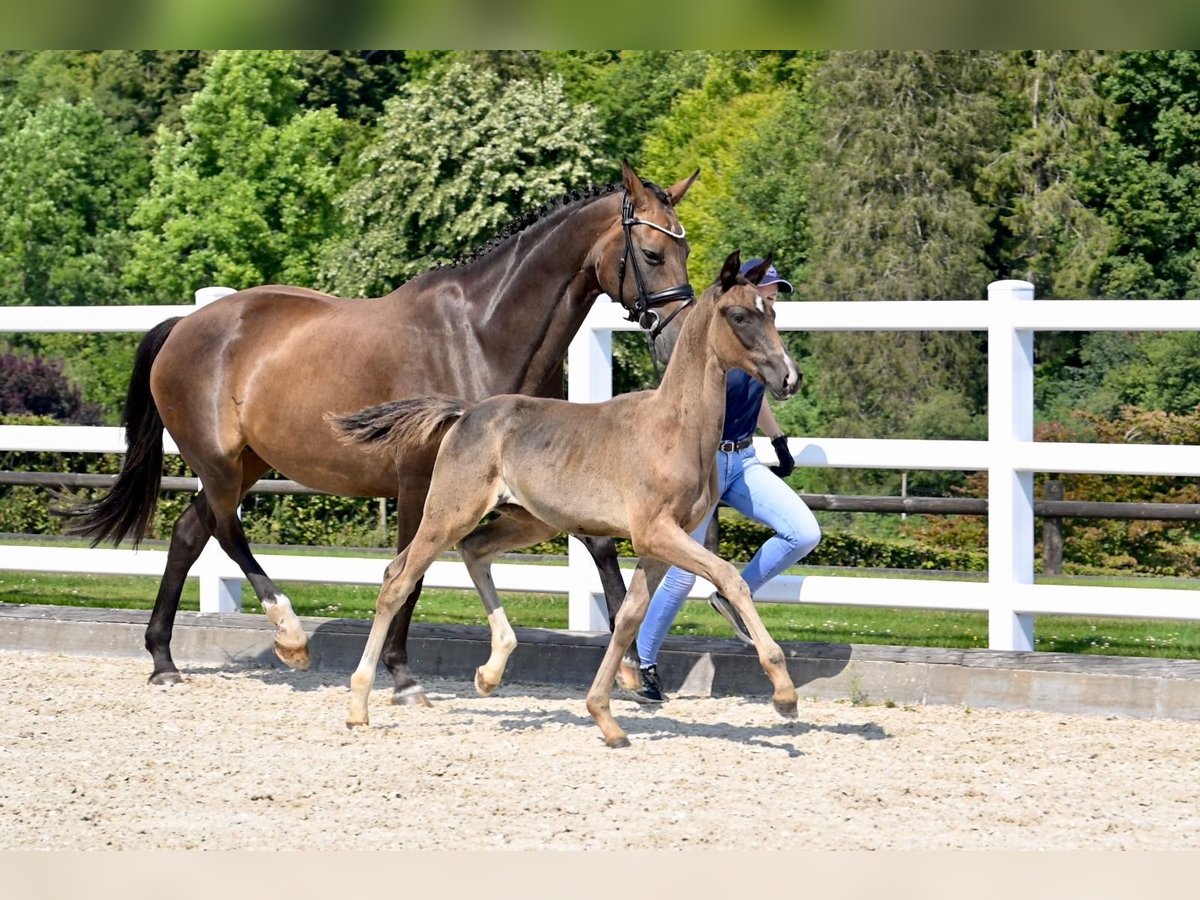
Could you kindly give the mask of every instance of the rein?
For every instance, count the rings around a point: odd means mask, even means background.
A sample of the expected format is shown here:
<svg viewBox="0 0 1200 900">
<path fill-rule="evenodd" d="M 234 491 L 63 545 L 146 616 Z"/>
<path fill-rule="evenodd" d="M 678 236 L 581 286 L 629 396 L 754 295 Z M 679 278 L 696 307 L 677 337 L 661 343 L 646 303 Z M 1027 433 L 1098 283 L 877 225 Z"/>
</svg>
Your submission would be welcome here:
<svg viewBox="0 0 1200 900">
<path fill-rule="evenodd" d="M 655 223 L 637 218 L 627 190 L 622 199 L 622 226 L 625 238 L 625 246 L 618 268 L 618 296 L 623 300 L 623 290 L 627 261 L 632 261 L 632 267 L 638 293 L 634 306 L 628 310 L 627 321 L 636 321 L 646 334 L 652 360 L 657 376 L 657 363 L 654 356 L 653 342 L 677 315 L 685 308 L 695 302 L 694 291 L 690 282 L 652 293 L 646 291 L 644 277 L 636 255 L 632 252 L 632 226 L 637 225 L 648 226 L 677 240 L 683 239 L 687 233 L 681 224 L 679 232 L 674 232 Z M 680 300 L 685 301 L 663 320 L 655 308 Z"/>
</svg>

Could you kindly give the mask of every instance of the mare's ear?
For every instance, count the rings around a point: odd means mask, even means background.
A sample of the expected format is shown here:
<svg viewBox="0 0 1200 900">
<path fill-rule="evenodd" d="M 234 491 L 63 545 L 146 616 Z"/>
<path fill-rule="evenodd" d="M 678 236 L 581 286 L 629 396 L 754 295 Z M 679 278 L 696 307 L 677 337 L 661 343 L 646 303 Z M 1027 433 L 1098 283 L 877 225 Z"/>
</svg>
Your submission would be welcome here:
<svg viewBox="0 0 1200 900">
<path fill-rule="evenodd" d="M 740 265 L 740 249 L 735 249 L 727 258 L 724 263 L 718 279 L 721 285 L 722 293 L 730 290 L 738 281 Z"/>
<path fill-rule="evenodd" d="M 748 271 L 745 276 L 748 281 L 755 285 L 759 284 L 766 273 L 773 263 L 773 251 L 758 265 Z"/>
<path fill-rule="evenodd" d="M 687 192 L 691 185 L 699 177 L 700 171 L 698 168 L 693 175 L 686 179 L 680 181 L 670 187 L 667 192 L 671 199 L 673 206 L 677 206 Z"/>
<path fill-rule="evenodd" d="M 650 196 L 641 179 L 633 169 L 627 159 L 622 159 L 622 178 L 623 184 L 631 199 L 635 208 L 648 208 Z"/>
</svg>

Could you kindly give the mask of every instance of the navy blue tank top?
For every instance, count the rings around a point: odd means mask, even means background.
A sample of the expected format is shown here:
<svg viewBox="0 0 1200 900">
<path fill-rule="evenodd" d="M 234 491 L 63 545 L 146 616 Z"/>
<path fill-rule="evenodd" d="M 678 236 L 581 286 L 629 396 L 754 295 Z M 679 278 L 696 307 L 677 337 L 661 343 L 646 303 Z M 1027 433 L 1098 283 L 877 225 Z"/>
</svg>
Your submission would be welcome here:
<svg viewBox="0 0 1200 900">
<path fill-rule="evenodd" d="M 725 422 L 721 440 L 738 441 L 752 436 L 757 428 L 757 422 L 766 388 L 764 384 L 740 369 L 732 369 L 727 373 Z"/>
</svg>

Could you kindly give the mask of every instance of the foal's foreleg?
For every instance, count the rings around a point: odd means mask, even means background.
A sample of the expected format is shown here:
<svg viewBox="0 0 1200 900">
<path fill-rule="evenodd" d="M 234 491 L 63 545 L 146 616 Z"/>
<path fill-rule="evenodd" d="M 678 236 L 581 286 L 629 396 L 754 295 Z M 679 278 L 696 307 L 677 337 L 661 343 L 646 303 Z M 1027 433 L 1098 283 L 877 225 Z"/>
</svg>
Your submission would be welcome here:
<svg viewBox="0 0 1200 900">
<path fill-rule="evenodd" d="M 797 696 L 781 649 L 766 630 L 752 600 L 748 587 L 735 567 L 696 542 L 678 526 L 649 528 L 635 543 L 639 551 L 658 558 L 710 580 L 735 607 L 752 638 L 762 667 L 774 686 L 773 704 L 778 712 L 785 717 L 795 717 L 797 713 Z"/>
<path fill-rule="evenodd" d="M 557 535 L 557 529 L 537 519 L 522 508 L 507 508 L 500 518 L 478 528 L 459 543 L 461 555 L 487 611 L 491 636 L 491 652 L 488 661 L 476 671 L 475 684 L 477 690 L 483 697 L 490 694 L 500 685 L 507 660 L 517 645 L 516 637 L 509 623 L 491 574 L 491 566 L 496 556 L 505 551 L 532 545 Z"/>
<path fill-rule="evenodd" d="M 613 681 L 621 664 L 623 655 L 634 639 L 648 607 L 650 596 L 646 576 L 646 566 L 640 562 L 634 573 L 629 590 L 618 612 L 612 635 L 599 669 L 588 692 L 586 701 L 587 709 L 603 733 L 606 746 L 615 748 L 629 746 L 628 738 L 612 716 L 610 705 Z"/>
</svg>

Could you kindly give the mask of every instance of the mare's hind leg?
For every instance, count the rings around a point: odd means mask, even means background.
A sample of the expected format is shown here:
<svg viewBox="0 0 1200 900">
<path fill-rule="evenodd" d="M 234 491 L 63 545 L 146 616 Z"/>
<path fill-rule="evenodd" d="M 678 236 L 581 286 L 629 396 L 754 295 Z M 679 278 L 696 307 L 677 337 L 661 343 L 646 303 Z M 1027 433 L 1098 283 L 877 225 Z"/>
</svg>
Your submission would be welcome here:
<svg viewBox="0 0 1200 900">
<path fill-rule="evenodd" d="M 249 487 L 270 467 L 248 449 L 234 460 L 222 465 L 212 462 L 199 471 L 212 517 L 214 533 L 225 553 L 239 565 L 255 592 L 269 621 L 276 626 L 274 648 L 277 656 L 286 664 L 295 669 L 306 669 L 310 662 L 306 636 L 289 599 L 272 581 L 254 558 L 237 512 L 238 506 Z"/>
<path fill-rule="evenodd" d="M 160 685 L 172 685 L 183 681 L 169 651 L 173 627 L 186 577 L 212 533 L 212 520 L 203 493 L 198 493 L 174 525 L 165 568 L 145 634 L 145 646 L 152 657 L 153 668 L 149 683 Z"/>
<path fill-rule="evenodd" d="M 476 670 L 475 685 L 479 695 L 488 696 L 500 685 L 507 660 L 518 643 L 508 620 L 491 575 L 491 565 L 497 555 L 508 550 L 532 545 L 556 535 L 558 531 L 519 507 L 508 507 L 499 518 L 478 528 L 459 542 L 460 553 L 487 611 L 491 636 L 491 652 L 488 661 Z"/>
</svg>

